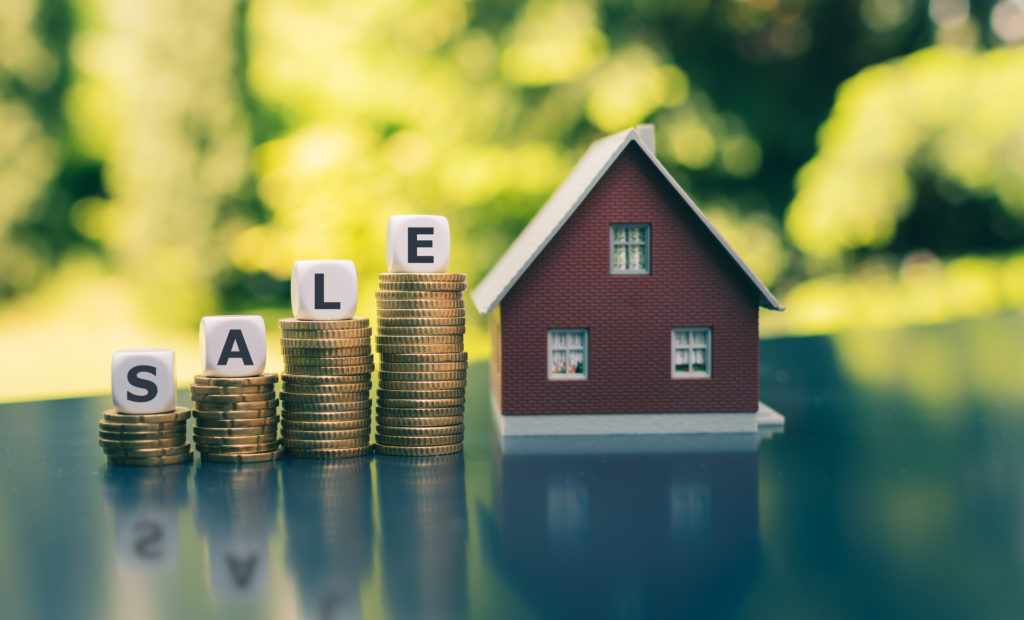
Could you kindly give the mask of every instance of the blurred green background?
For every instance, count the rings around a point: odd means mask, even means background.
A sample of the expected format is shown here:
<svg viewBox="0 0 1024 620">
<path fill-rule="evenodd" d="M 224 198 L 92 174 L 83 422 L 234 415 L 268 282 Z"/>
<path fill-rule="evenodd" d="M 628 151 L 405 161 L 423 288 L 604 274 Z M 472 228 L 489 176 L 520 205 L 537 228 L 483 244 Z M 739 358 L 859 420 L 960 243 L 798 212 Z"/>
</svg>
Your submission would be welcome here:
<svg viewBox="0 0 1024 620">
<path fill-rule="evenodd" d="M 594 139 L 642 122 L 655 123 L 659 157 L 755 271 L 790 309 L 761 316 L 765 335 L 824 333 L 944 321 L 1022 309 L 1024 298 L 1024 0 L 690 0 L 685 2 L 388 0 L 370 2 L 294 0 L 211 1 L 3 0 L 0 11 L 0 401 L 108 391 L 110 354 L 114 349 L 168 345 L 177 351 L 180 384 L 198 371 L 197 318 L 210 313 L 262 313 L 270 330 L 270 370 L 280 369 L 275 319 L 287 315 L 290 263 L 302 258 L 351 258 L 361 272 L 360 314 L 372 316 L 375 275 L 384 269 L 384 225 L 393 213 L 436 213 L 448 216 L 453 229 L 452 269 L 477 283 Z M 488 351 L 482 320 L 472 310 L 466 349 L 479 358 Z"/>
</svg>

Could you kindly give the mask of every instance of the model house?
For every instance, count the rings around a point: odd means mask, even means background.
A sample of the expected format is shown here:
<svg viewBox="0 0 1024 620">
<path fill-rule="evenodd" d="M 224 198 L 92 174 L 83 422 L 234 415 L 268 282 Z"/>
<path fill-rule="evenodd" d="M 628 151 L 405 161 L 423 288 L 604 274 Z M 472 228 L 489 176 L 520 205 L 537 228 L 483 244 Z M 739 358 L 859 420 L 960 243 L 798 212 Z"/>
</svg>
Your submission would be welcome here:
<svg viewBox="0 0 1024 620">
<path fill-rule="evenodd" d="M 471 295 L 480 313 L 489 316 L 493 341 L 491 368 L 492 402 L 500 430 L 507 434 L 549 434 L 707 432 L 757 432 L 758 420 L 781 419 L 758 400 L 759 308 L 784 309 L 729 245 L 654 155 L 654 126 L 644 125 L 596 141 Z"/>
</svg>

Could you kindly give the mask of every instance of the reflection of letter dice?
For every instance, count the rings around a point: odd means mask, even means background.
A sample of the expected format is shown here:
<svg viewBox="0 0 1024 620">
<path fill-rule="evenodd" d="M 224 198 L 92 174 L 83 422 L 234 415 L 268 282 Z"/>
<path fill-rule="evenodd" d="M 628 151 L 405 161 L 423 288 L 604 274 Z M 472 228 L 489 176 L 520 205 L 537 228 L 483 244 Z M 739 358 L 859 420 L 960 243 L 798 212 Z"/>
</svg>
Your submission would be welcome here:
<svg viewBox="0 0 1024 620">
<path fill-rule="evenodd" d="M 294 262 L 291 277 L 291 302 L 293 314 L 298 319 L 337 320 L 352 318 L 355 314 L 357 297 L 357 276 L 354 264 L 351 260 L 303 260 Z"/>
<path fill-rule="evenodd" d="M 389 217 L 386 238 L 387 269 L 391 272 L 442 273 L 447 271 L 450 255 L 450 234 L 448 222 L 444 216 L 426 215 L 398 215 Z"/>
<path fill-rule="evenodd" d="M 231 316 L 206 316 L 201 319 L 200 332 L 200 343 L 201 355 L 204 362 L 203 375 L 221 377 L 237 377 L 258 375 L 264 372 L 266 361 L 266 329 L 263 317 L 258 315 L 235 315 Z"/>
<path fill-rule="evenodd" d="M 174 351 L 167 349 L 136 349 L 117 351 L 113 354 L 111 371 L 112 385 L 112 396 L 115 410 L 125 413 L 156 413 L 173 411 L 175 407 L 175 382 Z"/>
</svg>

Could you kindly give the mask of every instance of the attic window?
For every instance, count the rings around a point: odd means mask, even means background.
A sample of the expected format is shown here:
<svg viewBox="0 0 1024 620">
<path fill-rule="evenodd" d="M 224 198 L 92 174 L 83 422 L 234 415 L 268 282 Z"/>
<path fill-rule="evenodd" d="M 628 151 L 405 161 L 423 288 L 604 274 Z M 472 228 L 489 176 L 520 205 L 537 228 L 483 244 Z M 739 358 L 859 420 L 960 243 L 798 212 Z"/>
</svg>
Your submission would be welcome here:
<svg viewBox="0 0 1024 620">
<path fill-rule="evenodd" d="M 611 224 L 610 229 L 610 273 L 614 275 L 644 275 L 650 273 L 649 265 L 650 259 L 650 224 Z"/>
</svg>

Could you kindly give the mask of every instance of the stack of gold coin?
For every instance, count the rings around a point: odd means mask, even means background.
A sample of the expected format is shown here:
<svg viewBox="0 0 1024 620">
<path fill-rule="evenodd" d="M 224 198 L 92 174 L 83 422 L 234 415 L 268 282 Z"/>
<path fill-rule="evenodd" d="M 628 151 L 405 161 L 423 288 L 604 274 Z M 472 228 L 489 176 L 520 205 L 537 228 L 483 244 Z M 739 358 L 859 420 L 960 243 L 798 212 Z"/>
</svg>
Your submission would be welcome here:
<svg viewBox="0 0 1024 620">
<path fill-rule="evenodd" d="M 266 373 L 257 376 L 241 377 L 226 377 L 196 376 L 190 390 L 195 407 L 193 413 L 196 420 L 193 430 L 193 439 L 204 461 L 247 463 L 272 461 L 281 455 L 278 437 L 277 399 L 275 395 L 275 387 L 278 377 L 276 373 Z"/>
<path fill-rule="evenodd" d="M 377 301 L 379 325 L 376 347 L 381 359 L 381 370 L 377 395 L 377 413 L 376 448 L 379 453 L 409 456 L 430 456 L 456 453 L 462 450 L 467 357 L 463 350 L 463 336 L 465 329 L 465 309 L 463 293 L 466 287 L 466 275 L 443 273 L 380 273 Z"/>
<path fill-rule="evenodd" d="M 109 464 L 138 466 L 165 465 L 189 462 L 194 457 L 186 437 L 186 426 L 190 413 L 188 408 L 178 407 L 172 411 L 161 413 L 133 414 L 123 413 L 113 409 L 105 411 L 99 423 L 99 444 L 107 455 Z"/>
<path fill-rule="evenodd" d="M 371 330 L 367 317 L 354 317 L 350 319 L 332 320 L 283 319 L 279 323 L 283 333 L 281 341 L 285 367 L 281 396 L 282 406 L 282 443 L 289 456 L 308 458 L 348 458 L 370 453 L 369 436 L 371 417 L 370 391 L 374 366 L 371 348 Z"/>
</svg>

